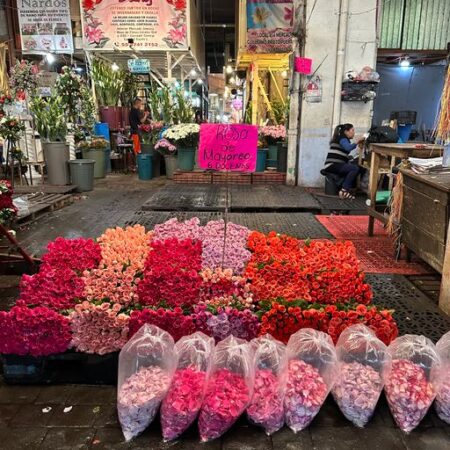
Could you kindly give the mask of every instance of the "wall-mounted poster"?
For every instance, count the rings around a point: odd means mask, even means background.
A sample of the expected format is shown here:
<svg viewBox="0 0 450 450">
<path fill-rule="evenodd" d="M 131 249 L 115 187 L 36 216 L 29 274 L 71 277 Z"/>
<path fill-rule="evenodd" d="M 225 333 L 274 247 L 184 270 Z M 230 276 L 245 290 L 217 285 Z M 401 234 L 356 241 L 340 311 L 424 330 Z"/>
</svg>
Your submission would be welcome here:
<svg viewBox="0 0 450 450">
<path fill-rule="evenodd" d="M 293 0 L 247 0 L 247 51 L 257 53 L 288 53 L 292 51 L 292 33 L 293 17 L 294 13 Z"/>
<path fill-rule="evenodd" d="M 22 47 L 23 53 L 41 53 L 45 52 L 60 53 L 73 53 L 73 42 L 71 25 L 69 0 L 47 0 L 43 1 L 27 0 L 18 0 L 17 5 Z"/>
<path fill-rule="evenodd" d="M 133 48 L 137 50 L 155 50 L 188 49 L 188 17 L 187 0 L 81 0 L 83 31 L 83 45 L 85 49 L 94 50 L 99 49 L 103 50 L 126 49 Z"/>
</svg>

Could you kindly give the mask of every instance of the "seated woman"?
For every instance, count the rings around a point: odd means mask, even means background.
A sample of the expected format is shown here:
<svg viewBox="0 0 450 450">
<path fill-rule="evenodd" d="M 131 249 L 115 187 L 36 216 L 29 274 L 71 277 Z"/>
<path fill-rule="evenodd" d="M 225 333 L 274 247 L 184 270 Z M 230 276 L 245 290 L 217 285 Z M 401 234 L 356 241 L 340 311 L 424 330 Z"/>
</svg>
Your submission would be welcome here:
<svg viewBox="0 0 450 450">
<path fill-rule="evenodd" d="M 335 128 L 330 144 L 330 150 L 327 156 L 322 172 L 338 175 L 344 178 L 344 182 L 342 188 L 339 193 L 339 197 L 345 199 L 355 199 L 353 193 L 356 186 L 356 180 L 358 175 L 364 173 L 365 169 L 355 164 L 349 163 L 349 154 L 357 147 L 362 145 L 364 139 L 359 140 L 357 144 L 351 143 L 351 139 L 355 136 L 355 130 L 352 124 L 347 123 L 339 125 Z"/>
</svg>

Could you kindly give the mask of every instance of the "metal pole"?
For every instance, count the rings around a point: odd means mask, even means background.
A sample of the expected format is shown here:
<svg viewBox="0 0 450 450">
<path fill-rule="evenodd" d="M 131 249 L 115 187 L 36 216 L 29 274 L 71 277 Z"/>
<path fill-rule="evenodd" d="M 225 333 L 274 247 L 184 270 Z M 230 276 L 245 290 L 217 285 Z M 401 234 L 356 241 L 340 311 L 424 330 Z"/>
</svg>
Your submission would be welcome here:
<svg viewBox="0 0 450 450">
<path fill-rule="evenodd" d="M 298 171 L 298 153 L 300 136 L 301 132 L 300 128 L 301 120 L 302 98 L 301 78 L 299 73 L 293 71 L 294 63 L 294 58 L 304 55 L 305 49 L 306 23 L 306 0 L 294 0 L 294 22 L 292 43 L 293 49 L 291 64 L 291 78 L 289 94 L 290 98 L 289 124 L 288 135 L 288 147 L 287 166 L 286 183 L 289 185 L 295 185 Z"/>
</svg>

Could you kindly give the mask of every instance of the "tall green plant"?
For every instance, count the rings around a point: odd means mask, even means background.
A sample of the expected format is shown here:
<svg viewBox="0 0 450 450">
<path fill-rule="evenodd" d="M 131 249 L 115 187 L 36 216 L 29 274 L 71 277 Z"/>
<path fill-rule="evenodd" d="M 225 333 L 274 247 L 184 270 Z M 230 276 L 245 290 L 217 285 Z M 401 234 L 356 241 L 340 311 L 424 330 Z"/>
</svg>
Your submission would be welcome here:
<svg viewBox="0 0 450 450">
<path fill-rule="evenodd" d="M 127 107 L 131 107 L 133 100 L 137 97 L 138 91 L 138 81 L 135 75 L 127 71 L 122 71 L 123 83 L 122 90 L 120 95 L 121 105 Z"/>
<path fill-rule="evenodd" d="M 184 94 L 184 90 L 180 89 L 176 89 L 174 96 L 173 119 L 175 124 L 192 123 L 194 118 L 194 111 L 191 104 L 190 100 L 187 99 Z"/>
<path fill-rule="evenodd" d="M 172 110 L 173 104 L 172 99 L 172 95 L 168 86 L 160 89 L 160 106 L 162 118 L 163 122 L 167 125 L 171 125 L 174 123 L 173 119 Z"/>
<path fill-rule="evenodd" d="M 124 83 L 124 71 L 119 70 L 115 71 L 108 65 L 99 59 L 94 59 L 91 68 L 91 75 L 93 83 L 94 83 L 97 100 L 100 106 L 118 106 Z"/>
<path fill-rule="evenodd" d="M 53 92 L 51 97 L 46 100 L 38 96 L 34 97 L 30 104 L 30 109 L 34 116 L 36 127 L 42 140 L 47 141 L 65 141 L 67 130 L 67 119 L 64 113 L 64 111 L 62 99 Z"/>
<path fill-rule="evenodd" d="M 148 91 L 148 106 L 149 106 L 152 118 L 157 121 L 161 119 L 161 106 L 160 97 L 158 91 L 158 89 L 153 83 L 152 86 Z"/>
</svg>

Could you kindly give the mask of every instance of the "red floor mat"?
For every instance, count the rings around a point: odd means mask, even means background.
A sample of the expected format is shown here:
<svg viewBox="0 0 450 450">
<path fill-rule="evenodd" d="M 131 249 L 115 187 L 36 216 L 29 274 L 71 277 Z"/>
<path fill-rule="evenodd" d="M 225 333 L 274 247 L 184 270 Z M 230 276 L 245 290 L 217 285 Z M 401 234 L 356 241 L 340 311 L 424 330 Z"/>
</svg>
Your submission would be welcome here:
<svg viewBox="0 0 450 450">
<path fill-rule="evenodd" d="M 368 227 L 368 216 L 340 215 L 317 215 L 316 218 L 335 238 L 340 239 L 352 240 L 355 239 L 362 239 L 368 237 L 367 233 Z M 387 233 L 382 224 L 376 220 L 374 230 L 374 236 L 386 236 Z"/>
<path fill-rule="evenodd" d="M 433 269 L 418 258 L 414 257 L 411 263 L 402 260 L 396 261 L 394 257 L 394 244 L 381 223 L 375 220 L 374 237 L 368 237 L 367 233 L 368 223 L 368 216 L 336 215 L 326 216 L 317 214 L 316 219 L 337 239 L 351 240 L 355 246 L 362 270 L 367 273 L 390 274 L 415 275 L 434 273 Z"/>
<path fill-rule="evenodd" d="M 350 239 L 356 247 L 357 255 L 360 262 L 361 269 L 367 273 L 391 274 L 412 275 L 416 275 L 434 273 L 432 268 L 415 256 L 410 264 L 405 259 L 396 261 L 394 257 L 394 245 L 388 236 L 385 237 L 375 237 L 363 239 Z"/>
</svg>

